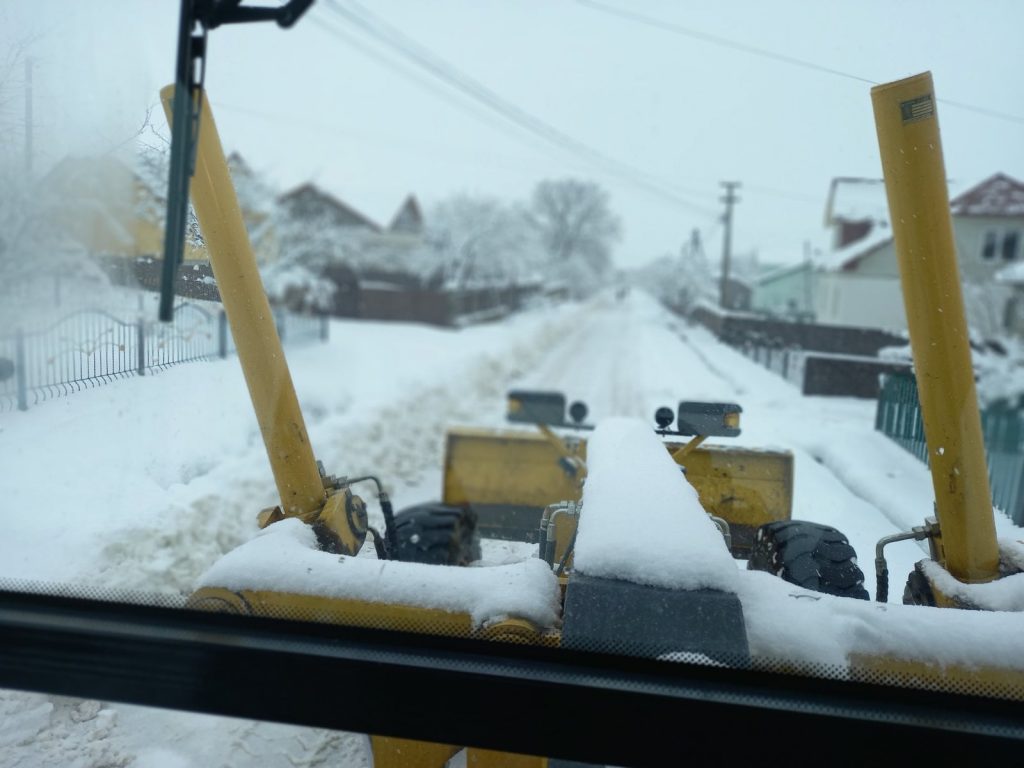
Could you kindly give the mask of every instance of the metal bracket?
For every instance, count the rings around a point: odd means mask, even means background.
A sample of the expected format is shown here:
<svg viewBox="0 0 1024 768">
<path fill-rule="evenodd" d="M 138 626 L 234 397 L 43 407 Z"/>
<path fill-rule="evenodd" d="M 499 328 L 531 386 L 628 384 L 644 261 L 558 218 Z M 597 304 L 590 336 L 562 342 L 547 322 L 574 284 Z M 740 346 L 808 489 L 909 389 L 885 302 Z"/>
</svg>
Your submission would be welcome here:
<svg viewBox="0 0 1024 768">
<path fill-rule="evenodd" d="M 291 0 L 277 7 L 243 7 L 243 0 L 182 0 L 180 15 L 174 92 L 171 151 L 164 243 L 164 259 L 160 289 L 159 320 L 169 323 L 173 317 L 174 285 L 178 267 L 182 263 L 188 217 L 189 183 L 194 173 L 203 87 L 205 76 L 208 31 L 224 24 L 264 21 L 276 21 L 283 29 L 292 26 L 312 4 L 313 0 Z"/>
</svg>

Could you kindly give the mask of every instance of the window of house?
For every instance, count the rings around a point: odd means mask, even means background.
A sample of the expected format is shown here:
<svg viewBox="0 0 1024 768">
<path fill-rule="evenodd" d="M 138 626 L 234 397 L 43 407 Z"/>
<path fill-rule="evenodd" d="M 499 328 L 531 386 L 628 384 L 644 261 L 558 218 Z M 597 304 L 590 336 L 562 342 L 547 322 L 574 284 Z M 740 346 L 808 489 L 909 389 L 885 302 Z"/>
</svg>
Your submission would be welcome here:
<svg viewBox="0 0 1024 768">
<path fill-rule="evenodd" d="M 1004 236 L 1002 243 L 1002 257 L 1004 261 L 1011 261 L 1015 259 L 1017 255 L 1019 236 L 1018 231 L 1009 231 Z"/>
<path fill-rule="evenodd" d="M 997 236 L 994 231 L 986 231 L 982 251 L 982 258 L 988 260 L 994 258 L 996 252 Z"/>
</svg>

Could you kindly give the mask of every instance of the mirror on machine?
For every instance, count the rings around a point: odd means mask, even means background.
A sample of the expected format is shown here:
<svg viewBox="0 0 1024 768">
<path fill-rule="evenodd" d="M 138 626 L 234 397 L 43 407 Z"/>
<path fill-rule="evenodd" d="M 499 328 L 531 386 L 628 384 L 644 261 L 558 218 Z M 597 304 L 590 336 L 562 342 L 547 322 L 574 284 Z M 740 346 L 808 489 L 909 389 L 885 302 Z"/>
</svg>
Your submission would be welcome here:
<svg viewBox="0 0 1024 768">
<path fill-rule="evenodd" d="M 527 390 L 512 390 L 508 392 L 507 420 L 511 422 L 537 424 L 553 427 L 565 427 L 579 429 L 592 429 L 592 426 L 584 423 L 589 411 L 588 407 L 581 401 L 574 401 L 568 408 L 568 419 L 566 415 L 566 398 L 562 393 L 553 391 Z"/>
<path fill-rule="evenodd" d="M 677 435 L 695 435 L 729 437 L 734 437 L 740 435 L 739 418 L 742 408 L 736 403 L 722 403 L 683 401 L 678 404 L 676 420 L 677 424 Z"/>
<path fill-rule="evenodd" d="M 562 393 L 551 391 L 513 390 L 508 393 L 507 419 L 511 422 L 554 425 L 559 426 L 565 424 L 566 398 Z"/>
</svg>

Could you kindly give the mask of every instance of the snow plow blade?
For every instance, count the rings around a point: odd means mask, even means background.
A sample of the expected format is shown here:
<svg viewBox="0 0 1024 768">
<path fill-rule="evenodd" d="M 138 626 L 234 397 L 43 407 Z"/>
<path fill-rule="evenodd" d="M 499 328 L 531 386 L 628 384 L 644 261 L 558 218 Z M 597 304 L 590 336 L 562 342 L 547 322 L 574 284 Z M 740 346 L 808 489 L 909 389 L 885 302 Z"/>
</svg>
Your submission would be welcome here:
<svg viewBox="0 0 1024 768">
<path fill-rule="evenodd" d="M 554 500 L 580 500 L 579 481 L 567 471 L 557 448 L 541 434 L 509 431 L 460 429 L 450 431 L 446 440 L 443 503 L 454 506 L 468 506 L 476 512 L 481 535 L 493 538 L 534 542 L 537 538 L 542 510 Z M 793 490 L 793 456 L 790 452 L 704 445 L 685 455 L 686 477 L 695 488 L 706 511 L 729 522 L 733 556 L 744 557 L 749 553 L 757 528 L 766 523 L 791 519 Z M 586 459 L 586 441 L 582 439 L 567 444 L 582 460 Z M 684 444 L 668 442 L 665 447 L 673 453 Z"/>
</svg>

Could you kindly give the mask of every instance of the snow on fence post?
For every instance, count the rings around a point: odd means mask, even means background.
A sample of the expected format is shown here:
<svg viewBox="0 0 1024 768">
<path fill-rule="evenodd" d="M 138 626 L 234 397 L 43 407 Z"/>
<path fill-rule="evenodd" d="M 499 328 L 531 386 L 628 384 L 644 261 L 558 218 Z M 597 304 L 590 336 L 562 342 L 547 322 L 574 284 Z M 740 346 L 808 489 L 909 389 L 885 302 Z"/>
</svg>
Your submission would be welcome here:
<svg viewBox="0 0 1024 768">
<path fill-rule="evenodd" d="M 17 397 L 17 406 L 19 410 L 26 411 L 28 406 L 27 401 L 27 392 L 25 366 L 24 334 L 22 328 L 18 327 L 16 331 L 16 355 L 15 366 Z"/>
<path fill-rule="evenodd" d="M 218 351 L 219 357 L 223 359 L 227 357 L 227 334 L 228 332 L 226 312 L 222 308 L 218 315 Z"/>
<path fill-rule="evenodd" d="M 136 326 L 137 330 L 137 372 L 139 376 L 145 376 L 145 320 L 141 315 L 137 320 Z"/>
</svg>

